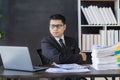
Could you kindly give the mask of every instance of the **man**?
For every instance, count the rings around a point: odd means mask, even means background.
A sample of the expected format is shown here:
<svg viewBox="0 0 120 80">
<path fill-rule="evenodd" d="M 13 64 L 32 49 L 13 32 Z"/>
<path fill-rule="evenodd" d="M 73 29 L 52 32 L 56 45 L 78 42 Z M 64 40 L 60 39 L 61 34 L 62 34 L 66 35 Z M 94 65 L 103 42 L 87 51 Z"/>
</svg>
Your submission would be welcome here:
<svg viewBox="0 0 120 80">
<path fill-rule="evenodd" d="M 50 18 L 50 23 L 49 27 L 50 33 L 51 35 L 43 39 L 42 38 L 41 44 L 42 54 L 46 60 L 47 64 L 51 64 L 55 63 L 64 64 L 76 63 L 81 64 L 85 61 L 86 61 L 87 57 L 85 53 L 80 52 L 80 50 L 77 43 L 76 42 L 73 38 L 68 37 L 64 35 L 64 32 L 66 29 L 65 17 L 64 16 L 59 14 L 54 14 L 56 15 L 52 15 Z M 83 80 L 85 80 L 84 78 Z"/>
</svg>

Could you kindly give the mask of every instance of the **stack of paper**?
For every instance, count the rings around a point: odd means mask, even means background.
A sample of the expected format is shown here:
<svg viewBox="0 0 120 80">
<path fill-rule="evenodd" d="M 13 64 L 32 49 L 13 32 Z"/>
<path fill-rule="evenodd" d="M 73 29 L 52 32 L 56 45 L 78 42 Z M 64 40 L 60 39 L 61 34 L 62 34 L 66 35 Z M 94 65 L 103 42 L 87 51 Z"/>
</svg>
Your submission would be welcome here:
<svg viewBox="0 0 120 80">
<path fill-rule="evenodd" d="M 46 70 L 46 72 L 53 73 L 65 73 L 78 72 L 86 72 L 90 71 L 86 66 L 82 66 L 77 64 L 54 64 L 55 68 L 50 68 Z M 56 67 L 57 67 L 57 68 L 56 69 Z"/>
<path fill-rule="evenodd" d="M 92 51 L 92 55 L 91 53 L 92 59 L 92 65 L 95 69 L 100 70 L 116 69 L 117 69 L 117 56 L 114 54 L 115 48 L 117 44 L 115 44 L 115 45 L 107 47 L 103 46 L 93 46 Z"/>
</svg>

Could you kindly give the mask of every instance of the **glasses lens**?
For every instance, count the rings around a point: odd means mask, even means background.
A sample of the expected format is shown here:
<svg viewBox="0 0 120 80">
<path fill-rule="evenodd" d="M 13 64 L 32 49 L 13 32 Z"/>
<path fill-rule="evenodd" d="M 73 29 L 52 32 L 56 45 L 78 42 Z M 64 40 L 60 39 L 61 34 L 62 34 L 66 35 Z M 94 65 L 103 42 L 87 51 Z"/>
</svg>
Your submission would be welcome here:
<svg viewBox="0 0 120 80">
<path fill-rule="evenodd" d="M 64 25 L 63 24 L 59 24 L 55 25 L 56 24 L 51 24 L 50 27 L 52 28 L 56 28 L 54 27 L 59 28 L 60 28 Z"/>
</svg>

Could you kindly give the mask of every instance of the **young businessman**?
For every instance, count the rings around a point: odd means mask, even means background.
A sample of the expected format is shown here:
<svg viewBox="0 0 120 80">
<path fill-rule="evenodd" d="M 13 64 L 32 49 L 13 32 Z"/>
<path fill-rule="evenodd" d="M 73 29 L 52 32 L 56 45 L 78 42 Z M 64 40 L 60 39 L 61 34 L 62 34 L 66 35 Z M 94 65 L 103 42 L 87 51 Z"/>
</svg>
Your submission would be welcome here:
<svg viewBox="0 0 120 80">
<path fill-rule="evenodd" d="M 84 61 L 86 61 L 87 57 L 85 53 L 80 52 L 80 50 L 78 46 L 78 45 L 74 39 L 64 35 L 64 31 L 65 31 L 67 27 L 65 22 L 65 18 L 64 16 L 59 14 L 54 14 L 56 15 L 52 15 L 50 18 L 49 28 L 50 32 L 50 36 L 46 37 L 41 40 L 41 44 L 42 54 L 46 60 L 47 64 L 59 63 L 60 64 L 67 64 L 74 63 L 83 64 Z M 81 80 L 86 80 L 84 79 L 78 79 Z"/>
</svg>

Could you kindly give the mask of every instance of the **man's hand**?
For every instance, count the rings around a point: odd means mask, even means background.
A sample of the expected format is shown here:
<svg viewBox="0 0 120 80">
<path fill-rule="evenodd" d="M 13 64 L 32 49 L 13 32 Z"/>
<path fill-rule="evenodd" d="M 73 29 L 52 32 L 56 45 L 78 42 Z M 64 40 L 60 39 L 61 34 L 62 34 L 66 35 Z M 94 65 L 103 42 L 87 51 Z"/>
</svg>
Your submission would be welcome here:
<svg viewBox="0 0 120 80">
<path fill-rule="evenodd" d="M 86 61 L 87 60 L 87 56 L 86 53 L 81 52 L 80 54 L 81 54 L 83 61 Z"/>
</svg>

